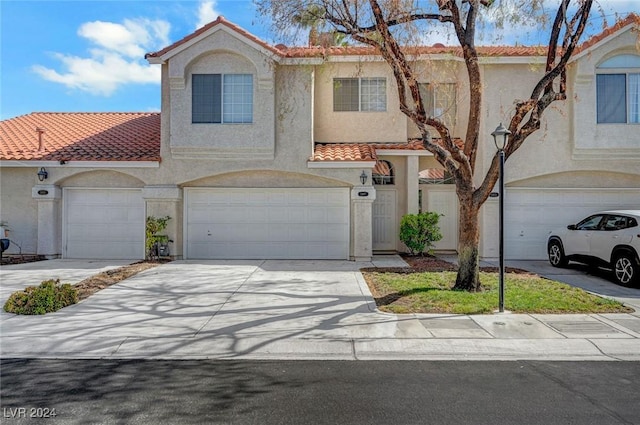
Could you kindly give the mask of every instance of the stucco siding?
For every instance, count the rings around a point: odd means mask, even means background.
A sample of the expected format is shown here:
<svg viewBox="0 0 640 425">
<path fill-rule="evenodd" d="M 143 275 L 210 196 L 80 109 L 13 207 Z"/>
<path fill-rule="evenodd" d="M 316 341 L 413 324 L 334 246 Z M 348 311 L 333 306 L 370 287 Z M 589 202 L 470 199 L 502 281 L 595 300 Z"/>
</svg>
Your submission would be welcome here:
<svg viewBox="0 0 640 425">
<path fill-rule="evenodd" d="M 596 124 L 596 76 L 597 66 L 611 57 L 622 54 L 631 54 L 638 55 L 638 49 L 636 44 L 638 40 L 637 32 L 630 29 L 624 33 L 603 43 L 588 54 L 579 58 L 576 63 L 576 76 L 571 86 L 575 94 L 575 106 L 572 118 L 572 127 L 575 134 L 575 146 L 577 157 L 587 157 L 596 155 L 600 158 L 622 159 L 631 155 L 636 160 L 640 159 L 640 145 L 638 137 L 639 124 Z"/>
<path fill-rule="evenodd" d="M 262 53 L 223 31 L 219 31 L 173 57 L 169 61 L 168 65 L 169 87 L 167 93 L 170 98 L 171 118 L 170 144 L 172 155 L 187 158 L 194 158 L 210 156 L 218 158 L 241 158 L 252 157 L 273 158 L 275 146 L 275 113 L 274 66 L 273 62 Z M 250 74 L 253 78 L 253 122 L 238 124 L 213 123 L 192 123 L 192 74 Z"/>
<path fill-rule="evenodd" d="M 379 62 L 360 62 L 358 63 L 327 63 L 318 67 L 316 71 L 315 90 L 314 139 L 318 142 L 347 142 L 351 143 L 384 142 L 407 142 L 407 125 L 405 116 L 400 112 L 396 85 L 389 66 L 385 63 Z M 333 112 L 333 102 L 334 78 L 360 78 L 363 77 L 386 77 L 386 112 Z"/>
<path fill-rule="evenodd" d="M 11 168 L 1 167 L 0 172 L 0 220 L 7 222 L 10 232 L 8 238 L 20 246 L 23 254 L 34 254 L 37 250 L 37 226 L 38 218 L 37 201 L 31 197 L 32 188 L 38 181 L 36 175 L 38 168 Z M 6 253 L 20 253 L 20 248 L 13 243 Z"/>
</svg>

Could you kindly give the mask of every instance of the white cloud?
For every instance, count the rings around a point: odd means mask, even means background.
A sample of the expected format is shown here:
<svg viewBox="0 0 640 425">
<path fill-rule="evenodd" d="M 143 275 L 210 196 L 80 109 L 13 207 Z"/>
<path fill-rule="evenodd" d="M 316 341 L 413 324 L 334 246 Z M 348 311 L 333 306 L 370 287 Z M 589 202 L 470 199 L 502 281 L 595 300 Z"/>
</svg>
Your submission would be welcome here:
<svg viewBox="0 0 640 425">
<path fill-rule="evenodd" d="M 77 89 L 98 95 L 109 96 L 124 84 L 158 84 L 160 80 L 160 68 L 146 63 L 143 56 L 146 52 L 157 50 L 169 44 L 168 36 L 170 27 L 168 22 L 160 20 L 138 19 L 127 19 L 122 24 L 100 21 L 88 22 L 80 26 L 77 34 L 95 45 L 89 51 L 89 57 L 82 57 L 60 53 L 54 53 L 54 57 L 60 61 L 63 70 L 57 70 L 38 65 L 33 66 L 32 70 L 46 80 L 62 84 L 73 89 Z"/>
<path fill-rule="evenodd" d="M 198 21 L 195 28 L 197 29 L 202 27 L 207 24 L 215 20 L 219 16 L 219 12 L 215 10 L 217 4 L 217 0 L 208 0 L 204 1 L 201 1 L 198 10 Z"/>
</svg>

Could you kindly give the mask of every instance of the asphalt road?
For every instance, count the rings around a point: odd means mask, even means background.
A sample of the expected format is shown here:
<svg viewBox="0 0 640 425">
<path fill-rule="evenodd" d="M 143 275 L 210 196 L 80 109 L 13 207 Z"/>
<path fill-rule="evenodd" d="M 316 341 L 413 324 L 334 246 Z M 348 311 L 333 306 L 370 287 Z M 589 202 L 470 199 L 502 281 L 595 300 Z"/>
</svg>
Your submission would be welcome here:
<svg viewBox="0 0 640 425">
<path fill-rule="evenodd" d="M 313 424 L 438 424 L 510 424 L 578 425 L 640 424 L 640 362 L 515 362 L 289 361 L 247 362 L 243 361 L 59 360 L 6 360 L 1 361 L 1 422 L 8 425 L 26 423 L 49 424 Z"/>
</svg>

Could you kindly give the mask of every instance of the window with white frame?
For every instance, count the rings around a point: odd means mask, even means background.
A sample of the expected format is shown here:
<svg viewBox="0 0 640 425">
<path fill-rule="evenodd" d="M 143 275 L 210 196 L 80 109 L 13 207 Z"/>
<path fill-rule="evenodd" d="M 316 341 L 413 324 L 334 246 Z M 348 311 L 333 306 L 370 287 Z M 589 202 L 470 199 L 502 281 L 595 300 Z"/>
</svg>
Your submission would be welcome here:
<svg viewBox="0 0 640 425">
<path fill-rule="evenodd" d="M 335 78 L 333 81 L 333 110 L 337 112 L 348 111 L 365 111 L 382 112 L 386 111 L 386 78 Z"/>
<path fill-rule="evenodd" d="M 624 54 L 610 58 L 597 67 L 596 84 L 597 112 L 597 124 L 640 123 L 640 56 L 631 54 Z"/>
<path fill-rule="evenodd" d="M 455 125 L 456 113 L 456 84 L 452 83 L 422 83 L 418 85 L 425 107 L 426 114 L 443 122 L 451 131 Z"/>
<path fill-rule="evenodd" d="M 192 123 L 253 123 L 253 76 L 249 74 L 192 74 Z"/>
</svg>

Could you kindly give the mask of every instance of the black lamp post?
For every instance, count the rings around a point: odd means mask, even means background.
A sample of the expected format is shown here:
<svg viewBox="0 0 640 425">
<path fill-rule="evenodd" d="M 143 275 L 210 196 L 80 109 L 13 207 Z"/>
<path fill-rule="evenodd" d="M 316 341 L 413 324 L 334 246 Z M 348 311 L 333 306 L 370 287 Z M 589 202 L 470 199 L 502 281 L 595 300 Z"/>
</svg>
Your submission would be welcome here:
<svg viewBox="0 0 640 425">
<path fill-rule="evenodd" d="M 507 143 L 508 135 L 512 133 L 501 124 L 499 125 L 492 134 L 499 156 L 499 311 L 500 313 L 504 312 L 504 162 L 505 158 L 504 153 L 504 149 Z"/>
</svg>

